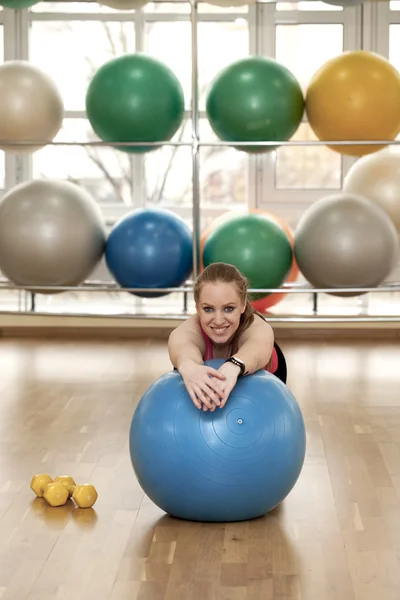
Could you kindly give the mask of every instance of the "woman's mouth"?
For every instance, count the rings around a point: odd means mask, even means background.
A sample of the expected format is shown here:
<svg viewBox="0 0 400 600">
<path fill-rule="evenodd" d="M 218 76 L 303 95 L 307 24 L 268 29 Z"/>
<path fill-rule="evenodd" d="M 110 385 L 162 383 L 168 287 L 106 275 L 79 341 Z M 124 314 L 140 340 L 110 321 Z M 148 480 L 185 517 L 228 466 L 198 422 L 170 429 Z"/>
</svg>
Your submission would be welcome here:
<svg viewBox="0 0 400 600">
<path fill-rule="evenodd" d="M 211 327 L 213 333 L 219 336 L 220 336 L 224 335 L 229 328 L 229 326 L 226 326 L 222 327 Z"/>
</svg>

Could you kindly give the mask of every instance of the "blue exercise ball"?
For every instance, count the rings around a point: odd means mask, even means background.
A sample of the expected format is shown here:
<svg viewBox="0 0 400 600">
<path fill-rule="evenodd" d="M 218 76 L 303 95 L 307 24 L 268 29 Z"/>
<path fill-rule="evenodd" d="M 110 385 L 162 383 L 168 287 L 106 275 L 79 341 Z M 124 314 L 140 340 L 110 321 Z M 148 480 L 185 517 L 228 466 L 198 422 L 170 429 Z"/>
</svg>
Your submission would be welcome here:
<svg viewBox="0 0 400 600">
<path fill-rule="evenodd" d="M 226 522 L 247 520 L 265 515 L 280 503 L 290 492 L 298 479 L 304 462 L 306 445 L 305 426 L 300 408 L 289 388 L 276 377 L 262 369 L 252 375 L 240 378 L 231 393 L 225 407 L 212 412 L 195 409 L 179 372 L 173 371 L 162 376 L 151 385 L 139 402 L 131 423 L 129 439 L 131 461 L 139 483 L 146 494 L 157 506 L 172 516 L 187 520 L 209 522 Z M 224 361 L 215 359 L 206 362 L 217 369 Z"/>
<path fill-rule="evenodd" d="M 120 219 L 114 226 L 108 238 L 105 253 L 106 263 L 111 274 L 120 286 L 126 288 L 154 288 L 179 287 L 187 280 L 192 270 L 193 251 L 192 246 L 192 233 L 181 217 L 166 209 L 154 208 L 144 208 L 134 210 Z M 167 294 L 161 292 L 134 292 L 135 295 L 143 297 L 159 297 Z"/>
</svg>

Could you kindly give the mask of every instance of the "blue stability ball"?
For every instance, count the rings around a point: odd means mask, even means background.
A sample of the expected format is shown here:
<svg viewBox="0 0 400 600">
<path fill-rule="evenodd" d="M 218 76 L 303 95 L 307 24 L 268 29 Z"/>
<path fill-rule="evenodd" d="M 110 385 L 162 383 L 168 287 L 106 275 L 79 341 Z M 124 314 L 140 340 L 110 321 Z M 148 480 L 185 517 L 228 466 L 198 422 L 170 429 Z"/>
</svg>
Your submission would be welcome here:
<svg viewBox="0 0 400 600">
<path fill-rule="evenodd" d="M 177 371 L 167 373 L 152 384 L 140 401 L 132 420 L 130 431 L 130 452 L 132 464 L 139 482 L 144 491 L 155 504 L 170 515 L 187 520 L 221 522 L 246 520 L 262 516 L 278 505 L 290 492 L 298 479 L 305 457 L 305 427 L 299 406 L 288 387 L 271 373 L 261 370 L 255 374 L 239 379 L 223 409 L 217 408 L 213 413 L 196 409 L 187 392 L 181 376 Z M 206 362 L 217 369 L 223 361 L 214 359 Z"/>
<path fill-rule="evenodd" d="M 192 270 L 192 233 L 182 218 L 167 210 L 158 208 L 137 209 L 126 215 L 115 224 L 108 238 L 105 253 L 106 262 L 109 270 L 116 281 L 121 287 L 130 288 L 140 287 L 153 288 L 178 287 L 186 281 Z M 146 297 L 157 297 L 166 295 L 162 292 L 146 293 L 142 292 L 134 295 Z"/>
</svg>

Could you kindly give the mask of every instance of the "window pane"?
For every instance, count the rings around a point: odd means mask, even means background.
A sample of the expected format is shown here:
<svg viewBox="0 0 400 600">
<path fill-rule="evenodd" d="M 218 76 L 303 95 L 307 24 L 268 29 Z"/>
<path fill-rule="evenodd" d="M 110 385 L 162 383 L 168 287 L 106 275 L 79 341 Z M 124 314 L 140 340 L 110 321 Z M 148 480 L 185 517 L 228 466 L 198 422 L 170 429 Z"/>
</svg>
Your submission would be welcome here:
<svg viewBox="0 0 400 600">
<path fill-rule="evenodd" d="M 248 203 L 248 167 L 250 160 L 256 160 L 255 156 L 251 157 L 246 153 L 224 146 L 201 146 L 200 184 L 202 196 L 202 206 L 213 208 L 224 207 L 231 209 L 246 208 Z M 201 141 L 219 141 L 205 118 L 200 125 Z"/>
<path fill-rule="evenodd" d="M 216 75 L 227 66 L 242 58 L 249 56 L 249 29 L 248 22 L 242 18 L 231 22 L 200 23 L 198 27 L 199 73 L 199 103 L 201 109 L 205 109 L 205 101 L 209 86 Z"/>
<path fill-rule="evenodd" d="M 343 27 L 339 24 L 309 24 L 299 25 L 284 25 L 276 27 L 276 59 L 287 66 L 298 79 L 305 93 L 309 82 L 315 71 L 329 59 L 340 54 L 343 47 Z M 276 171 L 276 188 L 336 188 L 340 186 L 340 177 L 341 159 L 338 153 L 321 146 L 299 146 L 295 147 L 283 147 L 277 150 Z M 316 139 L 309 126 L 304 124 L 297 131 L 293 139 L 304 140 Z"/>
<path fill-rule="evenodd" d="M 390 24 L 389 43 L 389 59 L 393 66 L 400 70 L 400 24 Z"/>
<path fill-rule="evenodd" d="M 227 14 L 225 13 L 241 14 L 247 16 L 249 11 L 249 7 L 245 5 L 241 6 L 236 6 L 227 7 L 210 4 L 206 2 L 199 2 L 198 6 L 198 10 L 199 14 L 207 13 L 210 14 L 222 13 Z"/>
<path fill-rule="evenodd" d="M 391 1 L 390 4 L 390 10 L 391 10 L 395 11 L 400 10 L 400 1 L 398 0 L 394 1 Z"/>
<path fill-rule="evenodd" d="M 324 3 L 326 2 L 314 1 L 304 1 L 302 2 L 277 2 L 276 6 L 276 10 L 281 11 L 293 10 L 308 11 L 333 11 L 331 10 L 341 11 L 344 9 L 339 6 L 335 6 Z"/>
<path fill-rule="evenodd" d="M 143 11 L 149 13 L 169 13 L 190 14 L 190 6 L 189 2 L 163 3 L 165 2 L 150 2 L 143 7 Z"/>
<path fill-rule="evenodd" d="M 30 38 L 30 61 L 45 71 L 51 76 L 58 87 L 63 97 L 66 110 L 84 110 L 86 90 L 96 70 L 104 63 L 123 53 L 135 51 L 135 40 L 134 23 L 83 21 L 46 21 L 32 23 Z"/>
<path fill-rule="evenodd" d="M 191 26 L 189 22 L 161 22 L 147 23 L 145 30 L 145 46 L 144 51 L 164 63 L 172 70 L 179 80 L 183 88 L 186 108 L 190 106 L 191 92 Z"/>
<path fill-rule="evenodd" d="M 228 147 L 212 147 L 202 146 L 200 150 L 200 180 L 201 206 L 217 208 L 219 206 L 225 206 L 231 208 L 239 206 L 245 206 L 247 201 L 247 155 Z M 191 147 L 176 147 L 166 146 L 145 156 L 145 162 L 147 193 L 147 204 L 152 205 L 170 205 L 192 207 L 192 162 Z M 206 140 L 217 140 L 206 119 L 200 122 L 200 138 Z M 190 139 L 191 121 L 187 120 L 183 139 Z"/>
<path fill-rule="evenodd" d="M 340 189 L 341 183 L 341 156 L 332 150 L 323 146 L 284 146 L 279 149 L 277 153 L 276 172 L 276 188 L 281 189 Z M 292 139 L 295 140 L 317 140 L 308 123 L 302 123 Z"/>
<path fill-rule="evenodd" d="M 200 108 L 204 109 L 207 90 L 212 79 L 219 71 L 232 62 L 249 54 L 248 22 L 242 18 L 234 22 L 198 23 L 198 38 L 199 100 Z M 146 24 L 146 36 L 145 51 L 167 64 L 179 78 L 184 90 L 186 107 L 190 108 L 191 96 L 192 52 L 191 41 L 191 26 L 189 22 L 156 22 Z M 171 45 L 171 39 L 180 41 Z"/>
<path fill-rule="evenodd" d="M 30 8 L 31 12 L 36 13 L 47 13 L 51 12 L 56 13 L 84 13 L 91 14 L 116 12 L 115 10 L 106 6 L 99 5 L 97 2 L 55 2 L 46 2 L 40 2 Z"/>
<path fill-rule="evenodd" d="M 343 26 L 340 24 L 301 24 L 297 25 L 280 25 L 276 27 L 276 60 L 289 68 L 298 79 L 305 91 L 311 78 L 319 67 L 320 67 L 329 59 L 342 53 L 343 49 Z"/>
<path fill-rule="evenodd" d="M 100 204 L 131 204 L 133 196 L 133 178 L 130 157 L 125 153 L 106 147 L 60 146 L 53 146 L 49 145 L 33 154 L 33 178 L 55 178 L 69 180 L 79 184 L 91 194 Z M 82 142 L 99 140 L 94 135 L 87 119 L 65 119 L 63 126 L 54 141 L 59 142 Z"/>
</svg>

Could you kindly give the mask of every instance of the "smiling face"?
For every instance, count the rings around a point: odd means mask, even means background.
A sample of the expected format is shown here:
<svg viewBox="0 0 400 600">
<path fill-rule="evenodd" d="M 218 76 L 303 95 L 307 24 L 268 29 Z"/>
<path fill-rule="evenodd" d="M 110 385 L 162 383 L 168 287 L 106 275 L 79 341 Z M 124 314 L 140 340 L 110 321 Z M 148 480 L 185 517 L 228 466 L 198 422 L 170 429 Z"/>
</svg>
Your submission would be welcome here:
<svg viewBox="0 0 400 600">
<path fill-rule="evenodd" d="M 235 283 L 211 282 L 202 285 L 198 302 L 196 306 L 202 328 L 209 338 L 216 344 L 223 344 L 227 343 L 239 327 L 241 314 L 245 311 L 246 303 L 241 297 Z"/>
</svg>

